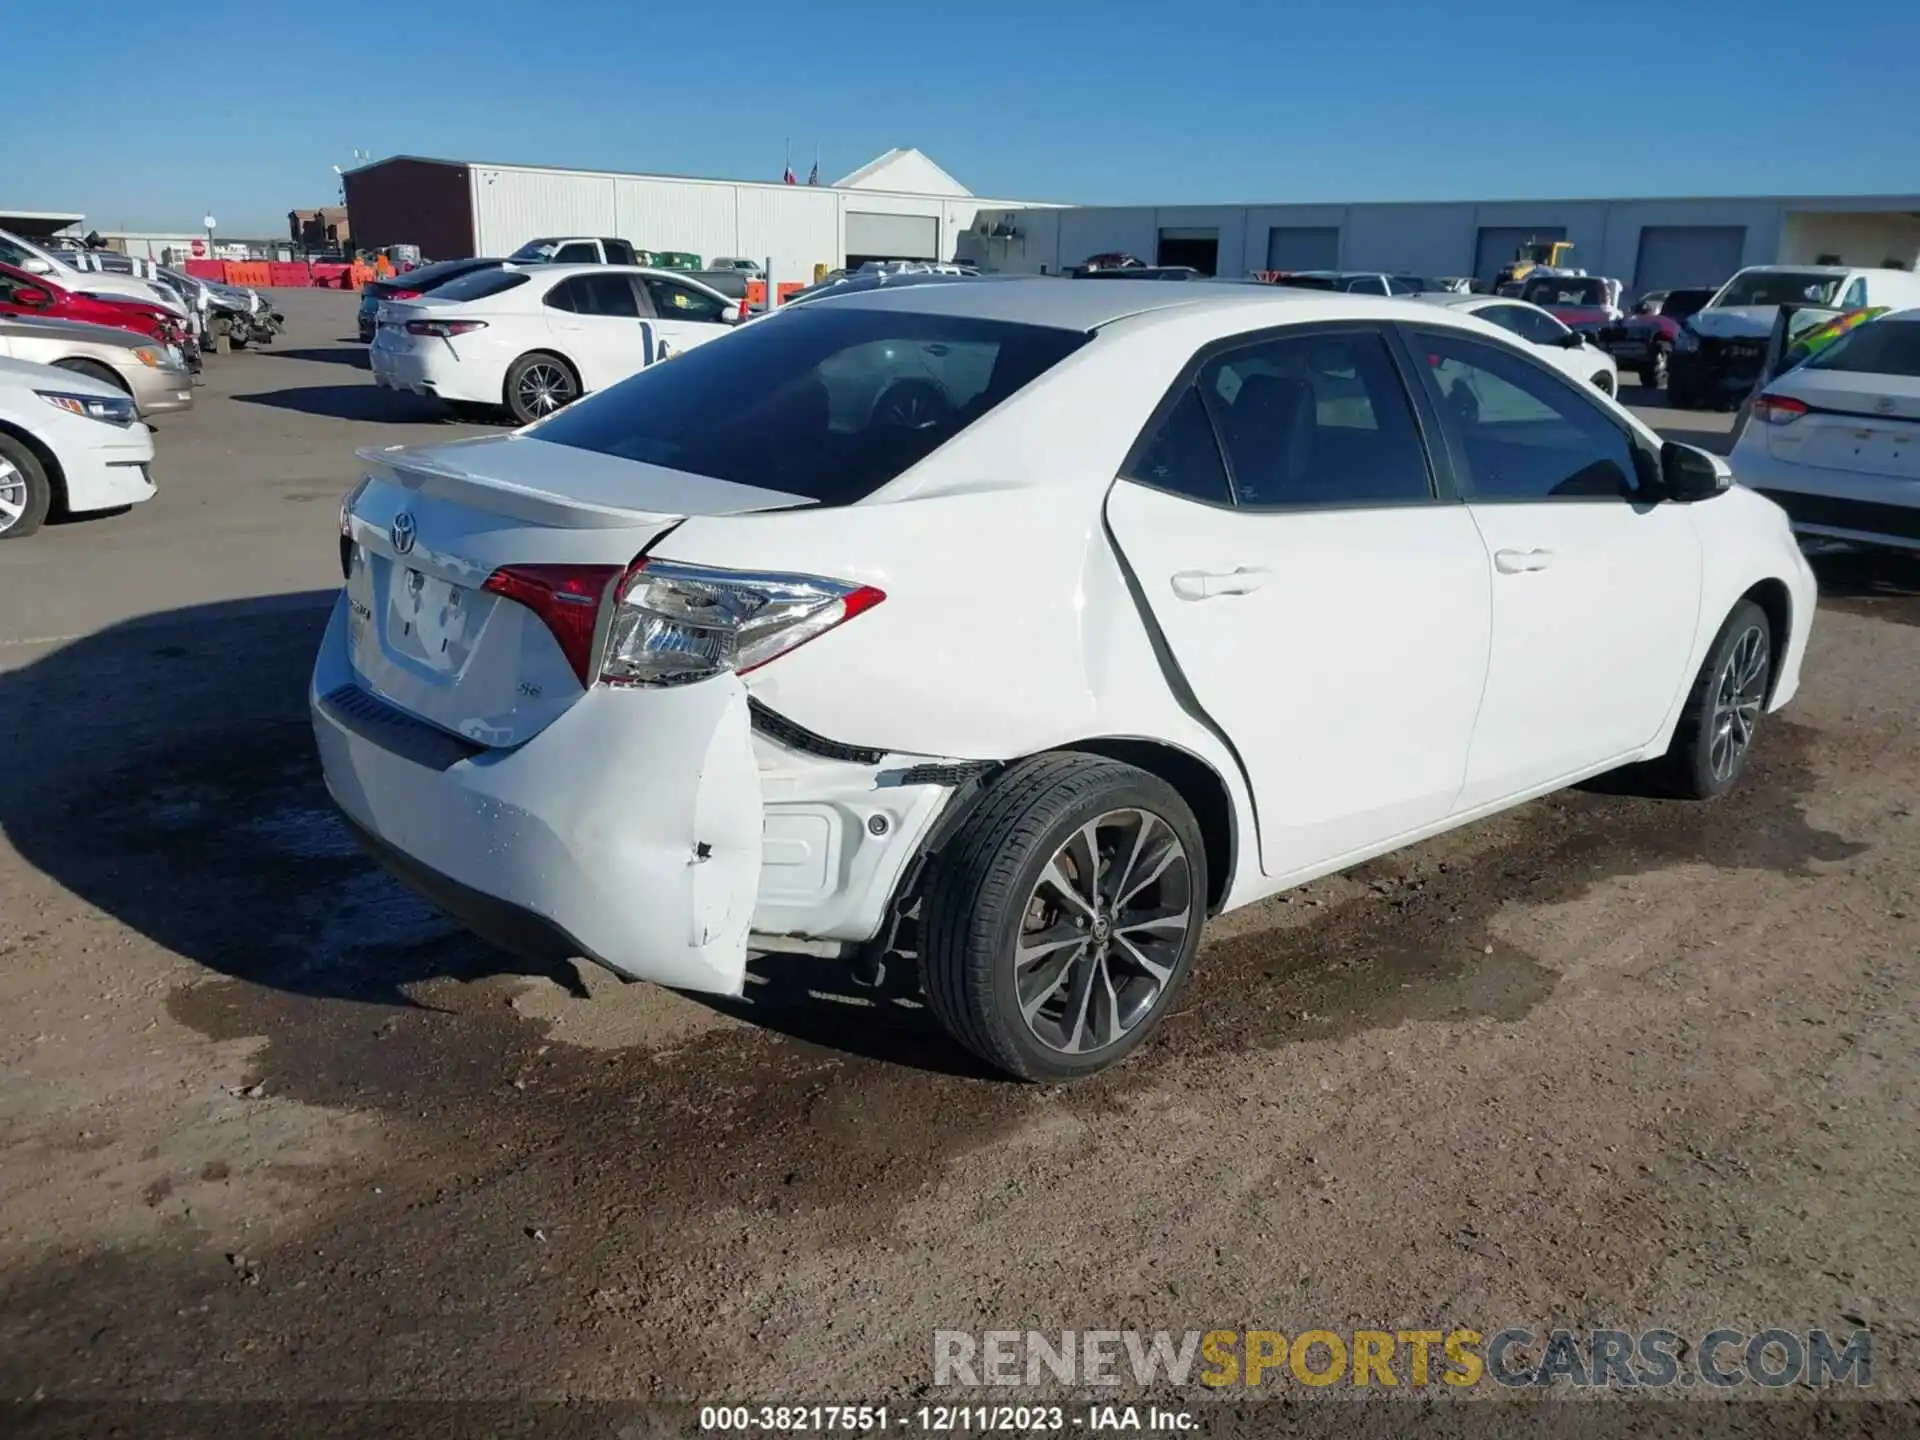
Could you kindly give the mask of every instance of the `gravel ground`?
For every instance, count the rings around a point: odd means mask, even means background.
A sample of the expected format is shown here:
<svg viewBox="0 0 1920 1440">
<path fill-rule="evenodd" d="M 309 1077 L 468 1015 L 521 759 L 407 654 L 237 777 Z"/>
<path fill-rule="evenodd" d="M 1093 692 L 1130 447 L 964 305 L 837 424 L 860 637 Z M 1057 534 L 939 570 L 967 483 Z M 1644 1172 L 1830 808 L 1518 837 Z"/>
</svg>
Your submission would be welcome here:
<svg viewBox="0 0 1920 1440">
<path fill-rule="evenodd" d="M 769 958 L 744 1003 L 708 1003 L 568 970 L 536 976 L 462 935 L 361 857 L 328 811 L 304 715 L 304 679 L 336 577 L 332 520 L 357 447 L 460 432 L 423 403 L 372 390 L 351 335 L 352 296 L 289 292 L 290 332 L 273 350 L 211 359 L 195 412 L 161 423 L 158 499 L 0 548 L 0 1068 L 0 1398 L 869 1400 L 927 1395 L 934 1329 L 1673 1327 L 1871 1329 L 1878 1397 L 1920 1395 L 1920 1166 L 1920 732 L 1920 573 L 1897 564 L 1832 560 L 1800 700 L 1768 726 L 1740 790 L 1706 807 L 1651 801 L 1603 784 L 1551 798 L 1223 920 L 1179 1011 L 1135 1063 L 1069 1090 L 1024 1089 L 983 1076 L 907 999 L 854 993 L 822 962 Z M 1723 1424 L 1722 1405 L 1675 1407 L 1686 1433 Z M 1798 1434 L 1806 1419 L 1779 1406 L 1748 1423 Z M 1724 417 L 1650 415 L 1723 432 Z"/>
</svg>

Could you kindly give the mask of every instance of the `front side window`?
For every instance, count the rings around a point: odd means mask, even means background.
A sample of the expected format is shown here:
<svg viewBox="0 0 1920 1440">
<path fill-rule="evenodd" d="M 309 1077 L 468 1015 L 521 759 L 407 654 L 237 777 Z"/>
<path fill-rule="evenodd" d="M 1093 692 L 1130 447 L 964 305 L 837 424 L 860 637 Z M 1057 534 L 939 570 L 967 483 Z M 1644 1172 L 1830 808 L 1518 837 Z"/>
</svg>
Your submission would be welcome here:
<svg viewBox="0 0 1920 1440">
<path fill-rule="evenodd" d="M 906 471 L 1091 339 L 1081 331 L 936 314 L 817 304 L 738 331 L 723 344 L 695 346 L 569 408 L 539 426 L 537 439 L 804 498 L 826 505 L 852 504 Z"/>
<path fill-rule="evenodd" d="M 1638 497 L 1639 484 L 1633 444 L 1620 426 L 1575 387 L 1500 346 L 1453 335 L 1424 331 L 1413 342 L 1429 366 L 1443 413 L 1457 441 L 1469 498 L 1484 501 L 1527 501 Z"/>
<path fill-rule="evenodd" d="M 1430 500 L 1431 480 L 1411 404 L 1384 337 L 1374 330 L 1285 336 L 1228 352 L 1203 365 L 1196 383 L 1225 450 L 1237 503 L 1247 507 L 1345 506 Z"/>
<path fill-rule="evenodd" d="M 655 312 L 660 318 L 712 322 L 720 322 L 730 307 L 718 298 L 684 284 L 653 277 L 644 277 L 641 282 L 648 291 Z"/>
</svg>

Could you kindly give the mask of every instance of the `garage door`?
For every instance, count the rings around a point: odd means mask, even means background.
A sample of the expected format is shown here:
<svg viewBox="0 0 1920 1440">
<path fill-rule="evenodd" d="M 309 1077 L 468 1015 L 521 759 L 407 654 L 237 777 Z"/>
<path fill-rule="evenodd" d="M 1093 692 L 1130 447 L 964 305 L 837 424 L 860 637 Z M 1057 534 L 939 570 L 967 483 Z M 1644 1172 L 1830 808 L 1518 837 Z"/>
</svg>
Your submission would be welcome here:
<svg viewBox="0 0 1920 1440">
<path fill-rule="evenodd" d="M 1474 274 L 1476 278 L 1491 283 L 1500 269 L 1513 262 L 1518 248 L 1528 241 L 1550 241 L 1564 239 L 1566 234 L 1565 226 L 1534 226 L 1530 227 L 1482 227 L 1478 233 Z M 1580 264 L 1577 256 L 1568 263 Z"/>
<path fill-rule="evenodd" d="M 1267 247 L 1267 268 L 1271 270 L 1329 270 L 1338 268 L 1339 227 L 1292 227 L 1276 226 L 1270 228 Z"/>
<path fill-rule="evenodd" d="M 1684 287 L 1718 286 L 1740 268 L 1746 234 L 1745 227 L 1642 227 L 1633 282 L 1633 294 Z"/>
<path fill-rule="evenodd" d="M 849 258 L 939 260 L 939 222 L 936 216 L 850 212 L 846 216 L 846 253 Z"/>
</svg>

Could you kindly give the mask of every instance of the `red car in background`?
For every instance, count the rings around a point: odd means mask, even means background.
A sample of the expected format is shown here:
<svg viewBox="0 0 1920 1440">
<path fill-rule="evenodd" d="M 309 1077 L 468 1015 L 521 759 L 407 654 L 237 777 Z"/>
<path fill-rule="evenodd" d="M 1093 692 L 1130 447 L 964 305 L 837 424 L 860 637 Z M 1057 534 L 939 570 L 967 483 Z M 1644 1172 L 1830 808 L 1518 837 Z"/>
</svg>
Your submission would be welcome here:
<svg viewBox="0 0 1920 1440">
<path fill-rule="evenodd" d="M 1643 386 L 1655 389 L 1666 383 L 1669 358 L 1683 322 L 1710 302 L 1718 287 L 1702 287 L 1649 292 L 1634 306 L 1632 316 L 1603 332 L 1601 346 L 1613 354 L 1621 370 L 1636 370 Z"/>
<path fill-rule="evenodd" d="M 133 299 L 108 299 L 71 292 L 43 277 L 0 262 L 0 317 L 45 318 L 93 323 L 126 330 L 177 348 L 185 364 L 190 348 L 185 330 L 177 318 L 162 308 Z"/>
<path fill-rule="evenodd" d="M 1519 298 L 1547 310 L 1569 328 L 1597 342 L 1601 330 L 1623 319 L 1619 304 L 1622 288 L 1620 281 L 1600 276 L 1542 273 L 1543 267 L 1528 274 L 1521 284 Z"/>
</svg>

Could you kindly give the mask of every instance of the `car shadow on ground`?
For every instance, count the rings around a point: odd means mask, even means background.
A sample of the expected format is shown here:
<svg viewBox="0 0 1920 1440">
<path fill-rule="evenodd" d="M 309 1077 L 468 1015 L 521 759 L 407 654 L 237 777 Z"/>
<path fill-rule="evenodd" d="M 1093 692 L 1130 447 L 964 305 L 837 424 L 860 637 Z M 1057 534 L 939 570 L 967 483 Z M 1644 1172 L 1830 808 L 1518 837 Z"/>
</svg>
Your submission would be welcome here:
<svg viewBox="0 0 1920 1440">
<path fill-rule="evenodd" d="M 36 737 L 36 764 L 0 789 L 0 830 L 23 859 L 93 908 L 211 972 L 304 999 L 413 1009 L 435 1005 L 414 993 L 440 979 L 470 982 L 501 975 L 548 979 L 578 997 L 588 992 L 575 963 L 523 961 L 468 934 L 365 855 L 338 817 L 321 777 L 307 710 L 307 680 L 335 592 L 316 591 L 189 608 L 133 621 L 66 645 L 0 675 L 0 730 Z M 744 997 L 687 997 L 770 1031 L 846 1053 L 945 1074 L 985 1075 L 897 985 L 872 990 L 852 984 L 849 965 L 804 956 L 776 955 L 756 959 Z M 245 677 L 236 680 L 236 656 L 247 656 Z"/>
<path fill-rule="evenodd" d="M 370 363 L 366 349 L 312 348 L 282 349 L 263 348 L 258 353 L 273 357 L 339 365 L 364 370 L 370 369 Z M 362 342 L 340 342 L 344 344 L 359 344 Z"/>
<path fill-rule="evenodd" d="M 1912 626 L 1920 626 L 1920 555 L 1861 549 L 1842 549 L 1814 555 L 1810 560 L 1819 581 L 1822 607 L 1855 615 Z"/>
<path fill-rule="evenodd" d="M 365 384 L 311 386 L 233 395 L 236 402 L 348 420 L 408 423 L 452 419 L 452 414 L 444 404 L 428 398 Z"/>
</svg>

